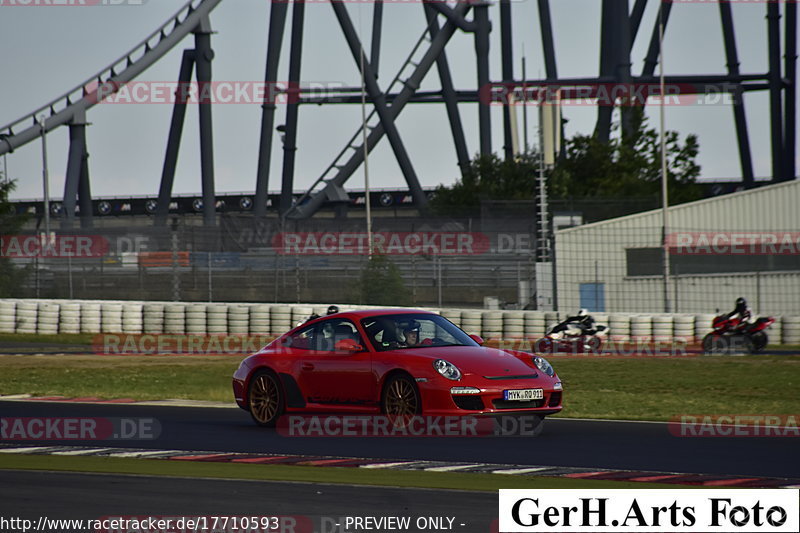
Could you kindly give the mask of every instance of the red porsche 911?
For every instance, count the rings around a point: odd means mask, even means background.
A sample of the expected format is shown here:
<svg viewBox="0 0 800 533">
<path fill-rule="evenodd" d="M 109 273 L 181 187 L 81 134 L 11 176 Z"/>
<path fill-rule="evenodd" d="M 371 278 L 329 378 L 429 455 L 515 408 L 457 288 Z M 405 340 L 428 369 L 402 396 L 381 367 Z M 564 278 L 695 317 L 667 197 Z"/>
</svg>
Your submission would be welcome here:
<svg viewBox="0 0 800 533">
<path fill-rule="evenodd" d="M 233 377 L 233 388 L 237 405 L 250 412 L 255 422 L 263 426 L 273 426 L 283 414 L 302 413 L 382 414 L 390 416 L 430 416 L 527 414 L 542 417 L 562 410 L 562 384 L 551 365 L 543 358 L 524 352 L 483 347 L 480 337 L 469 335 L 437 313 L 414 310 L 385 309 L 338 313 L 311 320 L 294 328 L 242 362 Z"/>
</svg>

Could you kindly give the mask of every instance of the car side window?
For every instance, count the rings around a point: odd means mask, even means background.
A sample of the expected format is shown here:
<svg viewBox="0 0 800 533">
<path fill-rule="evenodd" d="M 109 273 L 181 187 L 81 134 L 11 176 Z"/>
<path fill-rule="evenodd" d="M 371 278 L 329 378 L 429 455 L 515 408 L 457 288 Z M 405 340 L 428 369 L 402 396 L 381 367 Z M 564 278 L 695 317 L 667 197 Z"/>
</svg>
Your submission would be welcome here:
<svg viewBox="0 0 800 533">
<path fill-rule="evenodd" d="M 314 349 L 315 328 L 313 325 L 300 330 L 292 335 L 284 339 L 282 343 L 284 347 L 295 349 L 308 350 Z"/>
<path fill-rule="evenodd" d="M 344 319 L 335 318 L 318 324 L 316 335 L 316 350 L 323 352 L 339 352 L 336 348 L 336 343 L 345 340 L 349 340 L 358 345 L 365 346 L 354 323 Z"/>
<path fill-rule="evenodd" d="M 359 345 L 364 346 L 362 339 L 355 326 L 351 321 L 344 319 L 331 319 L 317 325 L 317 330 L 315 338 L 316 342 L 316 350 L 327 352 L 336 352 L 336 343 L 345 340 L 350 340 Z"/>
</svg>

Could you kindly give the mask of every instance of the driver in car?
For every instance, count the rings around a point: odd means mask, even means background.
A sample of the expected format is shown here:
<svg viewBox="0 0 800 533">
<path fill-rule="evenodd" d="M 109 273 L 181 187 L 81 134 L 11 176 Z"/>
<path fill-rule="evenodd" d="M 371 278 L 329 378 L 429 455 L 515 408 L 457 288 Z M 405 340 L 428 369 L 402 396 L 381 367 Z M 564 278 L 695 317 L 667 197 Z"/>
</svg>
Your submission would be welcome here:
<svg viewBox="0 0 800 533">
<path fill-rule="evenodd" d="M 409 347 L 417 346 L 419 343 L 419 334 L 420 326 L 418 322 L 413 322 L 407 325 L 403 330 L 403 333 L 405 340 L 404 346 Z"/>
</svg>

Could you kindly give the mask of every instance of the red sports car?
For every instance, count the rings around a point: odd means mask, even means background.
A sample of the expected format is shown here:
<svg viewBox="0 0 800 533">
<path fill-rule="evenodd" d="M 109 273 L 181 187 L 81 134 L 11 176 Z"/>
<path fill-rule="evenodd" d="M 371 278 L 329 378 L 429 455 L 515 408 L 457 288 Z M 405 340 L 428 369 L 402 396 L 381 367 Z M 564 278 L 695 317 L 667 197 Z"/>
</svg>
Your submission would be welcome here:
<svg viewBox="0 0 800 533">
<path fill-rule="evenodd" d="M 233 377 L 233 388 L 237 405 L 250 412 L 256 424 L 272 427 L 284 413 L 336 413 L 383 414 L 391 416 L 442 415 L 549 415 L 562 410 L 562 383 L 552 367 L 544 358 L 524 352 L 483 347 L 481 337 L 468 335 L 439 314 L 416 310 L 386 309 L 338 313 L 311 320 L 294 328 L 242 362 Z"/>
</svg>

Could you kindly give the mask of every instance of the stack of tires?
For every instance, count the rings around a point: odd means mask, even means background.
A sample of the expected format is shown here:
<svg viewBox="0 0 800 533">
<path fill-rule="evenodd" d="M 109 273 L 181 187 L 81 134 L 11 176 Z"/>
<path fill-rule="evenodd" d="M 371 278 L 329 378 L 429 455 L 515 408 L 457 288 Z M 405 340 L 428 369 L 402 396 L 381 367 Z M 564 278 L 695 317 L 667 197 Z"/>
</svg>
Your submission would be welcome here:
<svg viewBox="0 0 800 533">
<path fill-rule="evenodd" d="M 153 304 L 149 303 L 143 305 L 143 332 L 149 334 L 164 334 L 165 306 L 162 304 Z"/>
<path fill-rule="evenodd" d="M 186 330 L 185 319 L 185 310 L 186 306 L 183 304 L 176 304 L 166 304 L 164 310 L 164 332 L 167 334 L 185 334 Z"/>
<path fill-rule="evenodd" d="M 232 335 L 245 335 L 249 334 L 249 309 L 247 306 L 239 305 L 232 305 L 228 307 L 228 333 Z"/>
<path fill-rule="evenodd" d="M 631 327 L 630 332 L 631 340 L 638 342 L 648 342 L 652 340 L 653 332 L 653 324 L 652 317 L 648 315 L 634 315 L 631 319 Z"/>
<path fill-rule="evenodd" d="M 505 311 L 503 314 L 503 328 L 502 337 L 505 339 L 518 339 L 524 337 L 525 316 L 525 312 L 520 310 L 518 311 Z"/>
<path fill-rule="evenodd" d="M 672 341 L 674 333 L 674 319 L 672 315 L 657 315 L 652 318 L 652 336 L 654 341 L 662 343 L 668 343 Z"/>
<path fill-rule="evenodd" d="M 800 317 L 783 317 L 781 328 L 781 342 L 784 344 L 800 344 Z"/>
<path fill-rule="evenodd" d="M 546 332 L 546 326 L 545 313 L 540 311 L 524 311 L 524 332 L 526 336 L 533 338 L 538 339 L 544 336 Z"/>
<path fill-rule="evenodd" d="M 81 304 L 73 302 L 60 303 L 59 326 L 59 332 L 66 334 L 79 334 L 81 331 Z"/>
<path fill-rule="evenodd" d="M 206 306 L 206 329 L 208 334 L 217 335 L 224 335 L 228 333 L 228 306 L 225 304 L 210 304 Z"/>
<path fill-rule="evenodd" d="M 496 339 L 502 337 L 503 333 L 503 311 L 484 311 L 482 319 L 481 332 L 482 337 L 486 339 Z"/>
<path fill-rule="evenodd" d="M 459 309 L 443 309 L 440 314 L 455 325 L 461 327 L 462 319 L 462 311 Z"/>
<path fill-rule="evenodd" d="M 291 327 L 304 322 L 314 313 L 314 308 L 307 306 L 291 306 Z"/>
<path fill-rule="evenodd" d="M 692 315 L 675 315 L 673 322 L 673 340 L 691 344 L 695 339 L 695 317 Z"/>
<path fill-rule="evenodd" d="M 712 314 L 699 314 L 695 316 L 695 334 L 697 342 L 701 342 L 704 337 L 713 330 L 712 322 L 716 315 Z"/>
<path fill-rule="evenodd" d="M 191 304 L 186 307 L 185 315 L 186 333 L 193 335 L 207 335 L 207 306 L 204 304 Z"/>
<path fill-rule="evenodd" d="M 552 311 L 547 311 L 544 313 L 545 327 L 546 331 L 550 329 L 556 325 L 560 322 L 560 316 L 558 312 Z"/>
<path fill-rule="evenodd" d="M 103 333 L 123 333 L 123 304 L 107 302 L 101 304 L 101 329 Z"/>
<path fill-rule="evenodd" d="M 468 334 L 473 334 L 480 335 L 482 327 L 482 311 L 466 310 L 461 312 L 461 323 L 460 327 Z"/>
<path fill-rule="evenodd" d="M 122 331 L 127 334 L 141 334 L 143 331 L 143 304 L 139 303 L 123 303 L 122 318 Z"/>
<path fill-rule="evenodd" d="M 38 306 L 37 302 L 21 301 L 17 303 L 15 312 L 16 318 L 16 333 L 22 333 L 31 334 L 36 333 L 37 327 Z"/>
<path fill-rule="evenodd" d="M 0 302 L 0 333 L 14 333 L 16 328 L 16 304 L 14 301 L 4 300 Z"/>
<path fill-rule="evenodd" d="M 270 332 L 270 305 L 264 304 L 257 304 L 250 307 L 249 329 L 250 335 L 268 335 Z"/>
<path fill-rule="evenodd" d="M 40 302 L 38 307 L 37 328 L 37 334 L 45 334 L 54 335 L 58 333 L 59 316 L 60 308 L 59 304 L 47 302 Z"/>
<path fill-rule="evenodd" d="M 80 325 L 81 333 L 96 334 L 101 333 L 102 329 L 102 307 L 101 303 L 95 302 L 84 302 L 81 304 L 80 319 Z"/>
<path fill-rule="evenodd" d="M 292 317 L 291 308 L 287 305 L 274 305 L 270 307 L 270 324 L 272 335 L 281 335 L 291 329 L 292 325 Z"/>
<path fill-rule="evenodd" d="M 629 342 L 631 338 L 631 318 L 629 315 L 616 313 L 609 314 L 609 320 L 608 324 L 610 332 L 610 339 L 615 342 Z"/>
</svg>

